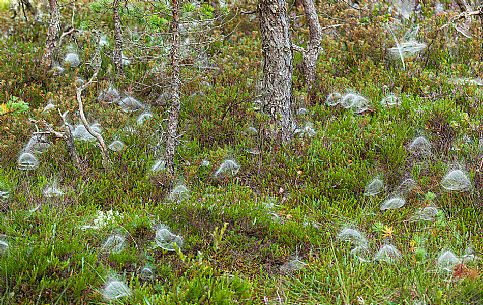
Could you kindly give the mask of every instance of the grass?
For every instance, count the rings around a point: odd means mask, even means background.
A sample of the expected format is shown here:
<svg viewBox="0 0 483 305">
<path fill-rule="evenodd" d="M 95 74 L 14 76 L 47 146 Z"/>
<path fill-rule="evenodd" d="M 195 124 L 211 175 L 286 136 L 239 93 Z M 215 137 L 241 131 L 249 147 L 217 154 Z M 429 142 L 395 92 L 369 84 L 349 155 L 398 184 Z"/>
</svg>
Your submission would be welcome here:
<svg viewBox="0 0 483 305">
<path fill-rule="evenodd" d="M 78 75 L 87 80 L 90 70 L 84 66 L 59 77 L 44 74 L 34 63 L 41 55 L 43 25 L 15 25 L 16 34 L 0 40 L 1 78 L 0 102 L 15 96 L 30 104 L 27 113 L 0 117 L 0 186 L 10 190 L 10 198 L 1 201 L 0 237 L 9 246 L 0 256 L 0 299 L 2 304 L 108 304 L 102 294 L 108 280 L 114 277 L 128 284 L 133 295 L 113 302 L 126 304 L 482 304 L 481 260 L 467 263 L 463 274 L 442 272 L 435 262 L 445 248 L 460 256 L 471 246 L 479 257 L 483 251 L 481 214 L 482 202 L 481 149 L 483 108 L 481 86 L 456 84 L 449 79 L 472 70 L 477 75 L 481 36 L 452 47 L 443 45 L 455 34 L 435 41 L 430 53 L 405 62 L 406 70 L 384 56 L 384 43 L 391 44 L 391 35 L 384 33 L 383 14 L 370 15 L 369 25 L 355 22 L 350 10 L 329 4 L 330 14 L 354 25 L 341 27 L 341 36 L 325 36 L 317 75 L 319 79 L 313 98 L 307 103 L 296 99 L 296 106 L 308 106 L 309 115 L 296 117 L 299 122 L 311 121 L 317 133 L 311 138 L 297 138 L 283 148 L 245 130 L 250 126 L 264 130 L 264 117 L 257 112 L 252 102 L 256 97 L 255 85 L 260 75 L 260 40 L 247 16 L 238 16 L 239 26 L 229 38 L 214 45 L 210 55 L 222 69 L 204 76 L 212 85 L 205 85 L 199 77 L 185 78 L 180 130 L 183 134 L 177 154 L 177 175 L 172 180 L 149 171 L 157 159 L 165 105 L 151 106 L 154 118 L 131 134 L 123 131 L 124 126 L 136 126 L 137 114 L 123 114 L 116 106 L 96 102 L 97 95 L 110 83 L 109 60 L 104 58 L 100 81 L 84 97 L 89 120 L 100 122 L 107 143 L 118 138 L 128 147 L 120 153 L 111 152 L 112 170 L 103 171 L 99 149 L 92 143 L 76 142 L 82 161 L 82 173 L 74 168 L 62 141 L 54 141 L 48 151 L 39 156 L 40 166 L 34 171 L 19 171 L 15 160 L 36 127 L 27 118 L 45 119 L 58 127 L 60 121 L 55 111 L 44 115 L 41 110 L 51 97 L 61 110 L 71 109 L 71 120 L 75 122 L 75 95 L 73 81 Z M 387 242 L 400 249 L 403 258 L 394 264 L 380 262 L 362 263 L 351 255 L 351 245 L 336 239 L 341 229 L 348 226 L 364 231 L 372 254 Z M 372 111 L 359 116 L 344 108 L 324 105 L 326 94 L 336 91 L 343 93 L 350 88 L 370 99 Z M 439 184 L 449 168 L 457 163 L 469 173 L 473 188 L 465 192 L 447 192 Z M 409 177 L 419 185 L 406 195 L 406 205 L 399 209 L 380 212 L 379 204 Z M 168 251 L 156 246 L 154 240 L 156 227 L 162 223 L 184 238 L 180 251 Z M 136 98 L 150 103 L 153 92 L 137 91 L 128 85 L 146 73 L 144 64 L 129 66 L 125 79 L 116 84 L 119 88 L 135 91 Z M 407 146 L 418 135 L 425 135 L 432 143 L 432 156 L 424 159 L 413 156 Z M 241 165 L 237 176 L 215 179 L 212 175 L 226 158 L 233 158 Z M 421 206 L 437 205 L 442 213 L 432 222 L 408 221 Z M 107 253 L 101 247 L 111 234 L 123 234 L 128 244 L 120 253 Z M 363 196 L 365 185 L 378 175 L 384 180 L 386 191 L 374 197 Z M 189 198 L 178 203 L 166 199 L 177 182 L 189 187 Z M 93 224 L 100 210 L 117 214 L 99 230 L 81 228 Z M 399 94 L 402 104 L 389 109 L 378 103 L 389 90 Z M 66 194 L 61 198 L 45 198 L 42 192 L 54 179 Z M 432 15 L 421 21 L 421 30 L 431 38 L 436 24 L 443 22 Z M 281 267 L 296 256 L 308 265 L 288 273 Z M 304 96 L 303 78 L 295 68 L 294 96 Z M 141 271 L 146 266 L 153 267 L 154 278 L 143 278 Z M 91 47 L 80 54 L 83 59 L 93 51 Z M 88 45 L 81 37 L 77 43 Z M 200 167 L 204 159 L 210 164 Z"/>
</svg>

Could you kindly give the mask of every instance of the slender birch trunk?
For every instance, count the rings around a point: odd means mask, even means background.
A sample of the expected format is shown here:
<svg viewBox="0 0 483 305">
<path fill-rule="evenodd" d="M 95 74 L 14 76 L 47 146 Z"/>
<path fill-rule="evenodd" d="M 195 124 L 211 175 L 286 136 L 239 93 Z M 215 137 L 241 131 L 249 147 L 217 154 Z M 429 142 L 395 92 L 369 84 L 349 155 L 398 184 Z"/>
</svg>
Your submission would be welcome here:
<svg viewBox="0 0 483 305">
<path fill-rule="evenodd" d="M 116 76 L 119 77 L 123 73 L 122 56 L 122 51 L 123 45 L 122 43 L 121 24 L 119 12 L 119 4 L 120 0 L 113 0 L 113 19 L 114 27 L 115 43 L 113 55 L 113 61 L 115 66 L 116 72 Z"/>
<path fill-rule="evenodd" d="M 172 78 L 172 85 L 171 104 L 169 109 L 169 113 L 167 131 L 167 138 L 165 156 L 166 168 L 170 174 L 174 174 L 174 160 L 177 144 L 179 118 L 180 108 L 180 97 L 181 83 L 180 76 L 179 53 L 180 44 L 179 23 L 179 5 L 178 0 L 171 0 L 172 8 L 172 37 L 173 35 L 171 54 Z"/>
</svg>

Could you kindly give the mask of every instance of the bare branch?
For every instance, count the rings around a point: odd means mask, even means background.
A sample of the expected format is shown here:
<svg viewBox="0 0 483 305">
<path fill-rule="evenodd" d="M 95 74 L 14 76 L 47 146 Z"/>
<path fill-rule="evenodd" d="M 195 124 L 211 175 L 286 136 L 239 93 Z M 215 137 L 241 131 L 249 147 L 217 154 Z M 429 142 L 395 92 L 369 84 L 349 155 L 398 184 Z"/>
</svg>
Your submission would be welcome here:
<svg viewBox="0 0 483 305">
<path fill-rule="evenodd" d="M 102 61 L 100 53 L 100 46 L 101 45 L 97 44 L 96 54 L 93 60 L 95 68 L 95 72 L 87 82 L 81 86 L 77 88 L 76 92 L 76 96 L 78 104 L 78 108 L 81 121 L 85 128 L 90 134 L 96 138 L 100 147 L 102 155 L 103 167 L 108 170 L 110 161 L 108 155 L 107 148 L 104 141 L 102 135 L 91 128 L 85 116 L 84 110 L 84 106 L 82 100 L 82 92 L 93 83 L 96 79 L 101 67 L 101 61 Z M 100 36 L 97 32 L 97 40 L 99 40 Z"/>
<path fill-rule="evenodd" d="M 59 115 L 61 118 L 64 124 L 65 131 L 63 135 L 63 139 L 65 140 L 68 152 L 75 167 L 80 171 L 82 170 L 80 161 L 79 156 L 76 149 L 73 136 L 71 132 L 70 126 L 67 121 L 67 115 L 69 111 L 67 111 L 63 114 L 62 115 L 59 109 L 58 111 Z"/>
</svg>

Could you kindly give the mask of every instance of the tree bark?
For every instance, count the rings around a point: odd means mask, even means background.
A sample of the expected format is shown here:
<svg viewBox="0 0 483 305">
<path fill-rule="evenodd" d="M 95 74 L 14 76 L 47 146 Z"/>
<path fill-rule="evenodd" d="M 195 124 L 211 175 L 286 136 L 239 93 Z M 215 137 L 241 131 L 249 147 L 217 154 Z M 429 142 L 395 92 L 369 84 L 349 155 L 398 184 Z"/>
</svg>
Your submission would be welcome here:
<svg viewBox="0 0 483 305">
<path fill-rule="evenodd" d="M 293 57 L 286 4 L 286 0 L 259 0 L 258 9 L 260 25 L 260 30 L 262 42 L 263 64 L 263 93 L 262 100 L 265 111 L 268 112 L 271 118 L 271 124 L 277 126 L 277 130 L 272 134 L 272 138 L 278 138 L 283 142 L 287 142 L 291 139 L 295 126 L 293 119 L 291 105 L 293 62 Z"/>
<path fill-rule="evenodd" d="M 120 0 L 113 0 L 113 21 L 114 25 L 115 45 L 113 55 L 113 61 L 115 66 L 116 72 L 116 76 L 119 77 L 123 73 L 122 56 L 122 50 L 123 46 L 122 43 L 121 24 L 119 12 L 119 4 Z"/>
<path fill-rule="evenodd" d="M 303 0 L 304 9 L 310 33 L 309 42 L 303 55 L 303 62 L 305 78 L 307 83 L 309 95 L 312 90 L 313 84 L 315 83 L 316 67 L 317 61 L 321 50 L 322 30 L 314 4 L 314 0 Z"/>
<path fill-rule="evenodd" d="M 178 0 L 171 0 L 172 8 L 172 38 L 173 36 L 171 54 L 172 78 L 172 84 L 171 103 L 169 113 L 167 131 L 167 137 L 165 155 L 166 168 L 170 174 L 174 174 L 174 158 L 177 145 L 178 132 L 177 132 L 179 120 L 180 106 L 180 91 L 181 87 L 179 57 L 180 39 L 179 28 L 179 18 L 178 14 L 179 10 L 179 5 Z"/>
<path fill-rule="evenodd" d="M 44 54 L 41 61 L 42 66 L 49 69 L 52 65 L 52 56 L 57 46 L 57 40 L 59 35 L 60 29 L 60 15 L 57 0 L 49 0 L 50 12 L 50 19 L 48 29 L 45 49 Z"/>
</svg>

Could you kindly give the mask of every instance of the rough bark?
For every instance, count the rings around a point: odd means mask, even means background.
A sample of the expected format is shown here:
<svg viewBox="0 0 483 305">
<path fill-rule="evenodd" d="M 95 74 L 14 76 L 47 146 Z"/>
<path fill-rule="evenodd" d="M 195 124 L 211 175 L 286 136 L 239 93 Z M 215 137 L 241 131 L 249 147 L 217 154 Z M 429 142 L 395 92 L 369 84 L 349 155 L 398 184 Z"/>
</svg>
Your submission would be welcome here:
<svg viewBox="0 0 483 305">
<path fill-rule="evenodd" d="M 481 5 L 478 7 L 480 20 L 480 31 L 481 39 L 483 36 L 483 3 L 480 2 Z M 480 61 L 482 61 L 483 63 L 483 41 L 481 41 L 480 46 Z M 482 165 L 483 163 L 483 158 L 482 160 Z"/>
<path fill-rule="evenodd" d="M 172 83 L 171 104 L 169 109 L 169 113 L 167 129 L 167 137 L 165 155 L 166 168 L 170 174 L 174 174 L 174 158 L 177 145 L 178 135 L 177 131 L 179 118 L 180 106 L 180 91 L 181 87 L 179 57 L 180 39 L 179 28 L 179 18 L 178 14 L 179 10 L 179 5 L 178 0 L 171 0 L 172 8 L 172 38 L 173 36 L 171 54 L 172 78 Z"/>
<path fill-rule="evenodd" d="M 116 72 L 116 76 L 120 76 L 123 72 L 122 57 L 122 50 L 123 46 L 122 43 L 121 24 L 119 12 L 119 4 L 120 0 L 113 0 L 113 17 L 114 29 L 115 43 L 113 55 L 113 61 L 115 66 Z"/>
<path fill-rule="evenodd" d="M 42 65 L 46 68 L 50 68 L 52 65 L 52 56 L 57 46 L 57 40 L 59 35 L 60 29 L 60 15 L 57 0 L 49 0 L 50 12 L 50 19 L 47 34 L 46 44 L 44 54 L 41 61 Z"/>
<path fill-rule="evenodd" d="M 290 26 L 288 19 L 286 4 L 286 0 L 259 0 L 258 9 L 262 42 L 262 52 L 264 61 L 263 66 L 263 93 L 262 100 L 265 111 L 271 116 L 271 123 L 277 127 L 277 131 L 272 134 L 272 138 L 279 138 L 282 142 L 286 142 L 291 139 L 295 126 L 293 119 L 291 105 L 293 62 L 293 56 L 289 31 Z"/>
<path fill-rule="evenodd" d="M 317 61 L 321 50 L 322 30 L 314 4 L 314 0 L 303 0 L 304 9 L 310 33 L 309 42 L 306 49 L 303 53 L 303 62 L 305 78 L 307 83 L 308 88 L 308 92 L 311 92 L 314 82 L 315 82 L 316 68 Z"/>
</svg>

